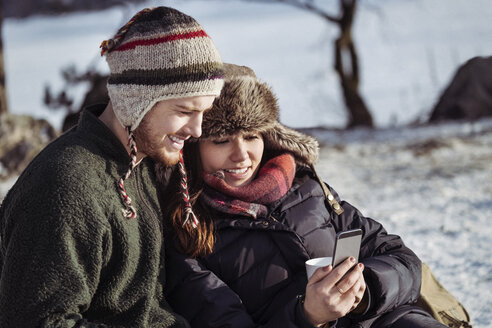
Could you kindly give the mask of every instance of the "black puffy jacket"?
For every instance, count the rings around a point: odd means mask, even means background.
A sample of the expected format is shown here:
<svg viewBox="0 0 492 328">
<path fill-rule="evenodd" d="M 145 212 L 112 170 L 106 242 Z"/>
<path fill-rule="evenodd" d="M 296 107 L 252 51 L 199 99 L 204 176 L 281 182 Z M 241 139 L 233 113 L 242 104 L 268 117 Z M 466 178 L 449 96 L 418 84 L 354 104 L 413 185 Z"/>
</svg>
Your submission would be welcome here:
<svg viewBox="0 0 492 328">
<path fill-rule="evenodd" d="M 330 208 L 326 208 L 325 197 L 319 181 L 310 169 L 304 168 L 298 170 L 292 187 L 284 197 L 270 206 L 269 216 L 255 219 L 239 216 L 227 216 L 223 213 L 216 213 L 215 219 L 217 240 L 213 253 L 203 259 L 190 259 L 177 252 L 169 245 L 166 256 L 167 266 L 167 297 L 174 310 L 187 318 L 193 327 L 312 327 L 304 317 L 300 300 L 297 296 L 304 293 L 307 281 L 304 262 L 310 258 L 332 255 L 336 232 L 360 227 L 363 231 L 359 261 L 365 264 L 364 274 L 371 304 L 363 315 L 340 318 L 334 325 L 338 327 L 369 327 L 372 322 L 384 314 L 384 321 L 392 322 L 415 307 L 406 304 L 413 303 L 419 295 L 421 279 L 421 262 L 413 252 L 406 247 L 399 236 L 388 234 L 381 224 L 363 216 L 357 209 L 346 202 L 341 202 L 335 192 L 330 189 L 344 210 L 339 216 Z"/>
</svg>

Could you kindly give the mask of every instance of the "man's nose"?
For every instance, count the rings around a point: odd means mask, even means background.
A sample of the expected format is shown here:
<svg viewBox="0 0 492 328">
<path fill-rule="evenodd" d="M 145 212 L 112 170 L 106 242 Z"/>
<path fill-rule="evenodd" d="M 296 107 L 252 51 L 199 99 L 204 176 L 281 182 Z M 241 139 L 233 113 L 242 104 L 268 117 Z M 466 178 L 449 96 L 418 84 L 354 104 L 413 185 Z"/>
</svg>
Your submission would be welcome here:
<svg viewBox="0 0 492 328">
<path fill-rule="evenodd" d="M 187 130 L 186 132 L 190 135 L 195 138 L 199 138 L 201 136 L 202 132 L 202 125 L 203 113 L 194 113 L 187 124 Z"/>
</svg>

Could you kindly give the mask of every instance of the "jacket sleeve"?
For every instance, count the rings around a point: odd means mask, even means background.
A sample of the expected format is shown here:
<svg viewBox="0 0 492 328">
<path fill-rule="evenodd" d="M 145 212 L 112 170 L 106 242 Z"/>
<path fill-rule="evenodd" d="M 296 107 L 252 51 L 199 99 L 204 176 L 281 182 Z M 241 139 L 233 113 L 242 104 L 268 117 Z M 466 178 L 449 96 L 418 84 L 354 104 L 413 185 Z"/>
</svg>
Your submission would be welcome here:
<svg viewBox="0 0 492 328">
<path fill-rule="evenodd" d="M 419 296 L 421 281 L 421 262 L 414 252 L 407 247 L 399 236 L 392 234 L 388 234 L 382 224 L 370 218 L 365 217 L 354 207 L 345 201 L 341 201 L 335 191 L 330 189 L 345 211 L 340 215 L 333 214 L 337 231 L 359 228 L 363 229 L 363 235 L 359 259 L 365 266 L 364 275 L 367 287 L 369 302 L 369 306 L 359 320 L 370 318 L 391 311 L 401 305 L 415 302 Z"/>
<path fill-rule="evenodd" d="M 98 284 L 106 244 L 107 230 L 93 217 L 99 214 L 93 204 L 83 203 L 88 201 L 79 196 L 70 195 L 70 191 L 60 189 L 53 180 L 51 185 L 47 186 L 41 194 L 26 192 L 30 187 L 11 195 L 0 211 L 2 218 L 1 234 L 0 265 L 1 278 L 0 283 L 0 327 L 105 327 L 90 322 L 80 314 L 89 307 Z M 66 203 L 71 196 L 74 202 Z M 82 208 L 91 210 L 78 211 Z"/>
<path fill-rule="evenodd" d="M 310 328 L 314 327 L 305 318 L 302 305 L 302 300 L 298 298 L 288 301 L 284 308 L 280 309 L 268 322 L 263 325 L 256 324 L 248 313 L 239 296 L 231 289 L 216 275 L 205 267 L 203 263 L 199 260 L 186 257 L 174 249 L 170 242 L 166 242 L 166 266 L 167 274 L 166 297 L 174 310 L 185 317 L 190 323 L 192 327 L 229 327 L 233 328 L 266 327 L 291 327 Z"/>
</svg>

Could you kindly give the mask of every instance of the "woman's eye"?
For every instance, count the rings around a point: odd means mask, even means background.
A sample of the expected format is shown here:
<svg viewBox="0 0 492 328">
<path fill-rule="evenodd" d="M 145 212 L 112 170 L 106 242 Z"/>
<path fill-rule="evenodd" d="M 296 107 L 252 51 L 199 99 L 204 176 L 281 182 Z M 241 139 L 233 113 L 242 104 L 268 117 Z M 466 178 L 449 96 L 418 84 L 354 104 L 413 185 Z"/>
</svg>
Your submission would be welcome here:
<svg viewBox="0 0 492 328">
<path fill-rule="evenodd" d="M 248 140 L 255 140 L 259 138 L 259 136 L 257 135 L 248 135 L 250 136 L 245 136 L 245 138 L 243 139 Z"/>
<path fill-rule="evenodd" d="M 226 142 L 229 140 L 225 139 L 223 140 L 213 140 L 213 143 L 217 145 L 222 144 L 228 143 Z"/>
</svg>

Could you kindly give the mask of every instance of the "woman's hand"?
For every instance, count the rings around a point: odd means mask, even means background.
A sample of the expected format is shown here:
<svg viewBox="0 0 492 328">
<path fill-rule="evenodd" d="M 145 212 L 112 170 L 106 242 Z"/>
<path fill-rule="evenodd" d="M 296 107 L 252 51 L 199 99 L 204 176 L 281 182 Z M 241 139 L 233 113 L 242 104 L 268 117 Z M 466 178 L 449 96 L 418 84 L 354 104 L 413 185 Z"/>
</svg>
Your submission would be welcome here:
<svg viewBox="0 0 492 328">
<path fill-rule="evenodd" d="M 344 316 L 351 311 L 355 309 L 362 299 L 366 286 L 362 272 L 364 267 L 362 263 L 356 264 L 354 258 L 350 257 L 343 262 L 334 269 L 331 265 L 326 267 L 317 269 L 313 275 L 309 280 L 306 287 L 306 295 L 304 303 L 304 309 L 307 319 L 314 325 L 319 326 L 327 322 L 332 321 Z"/>
</svg>

